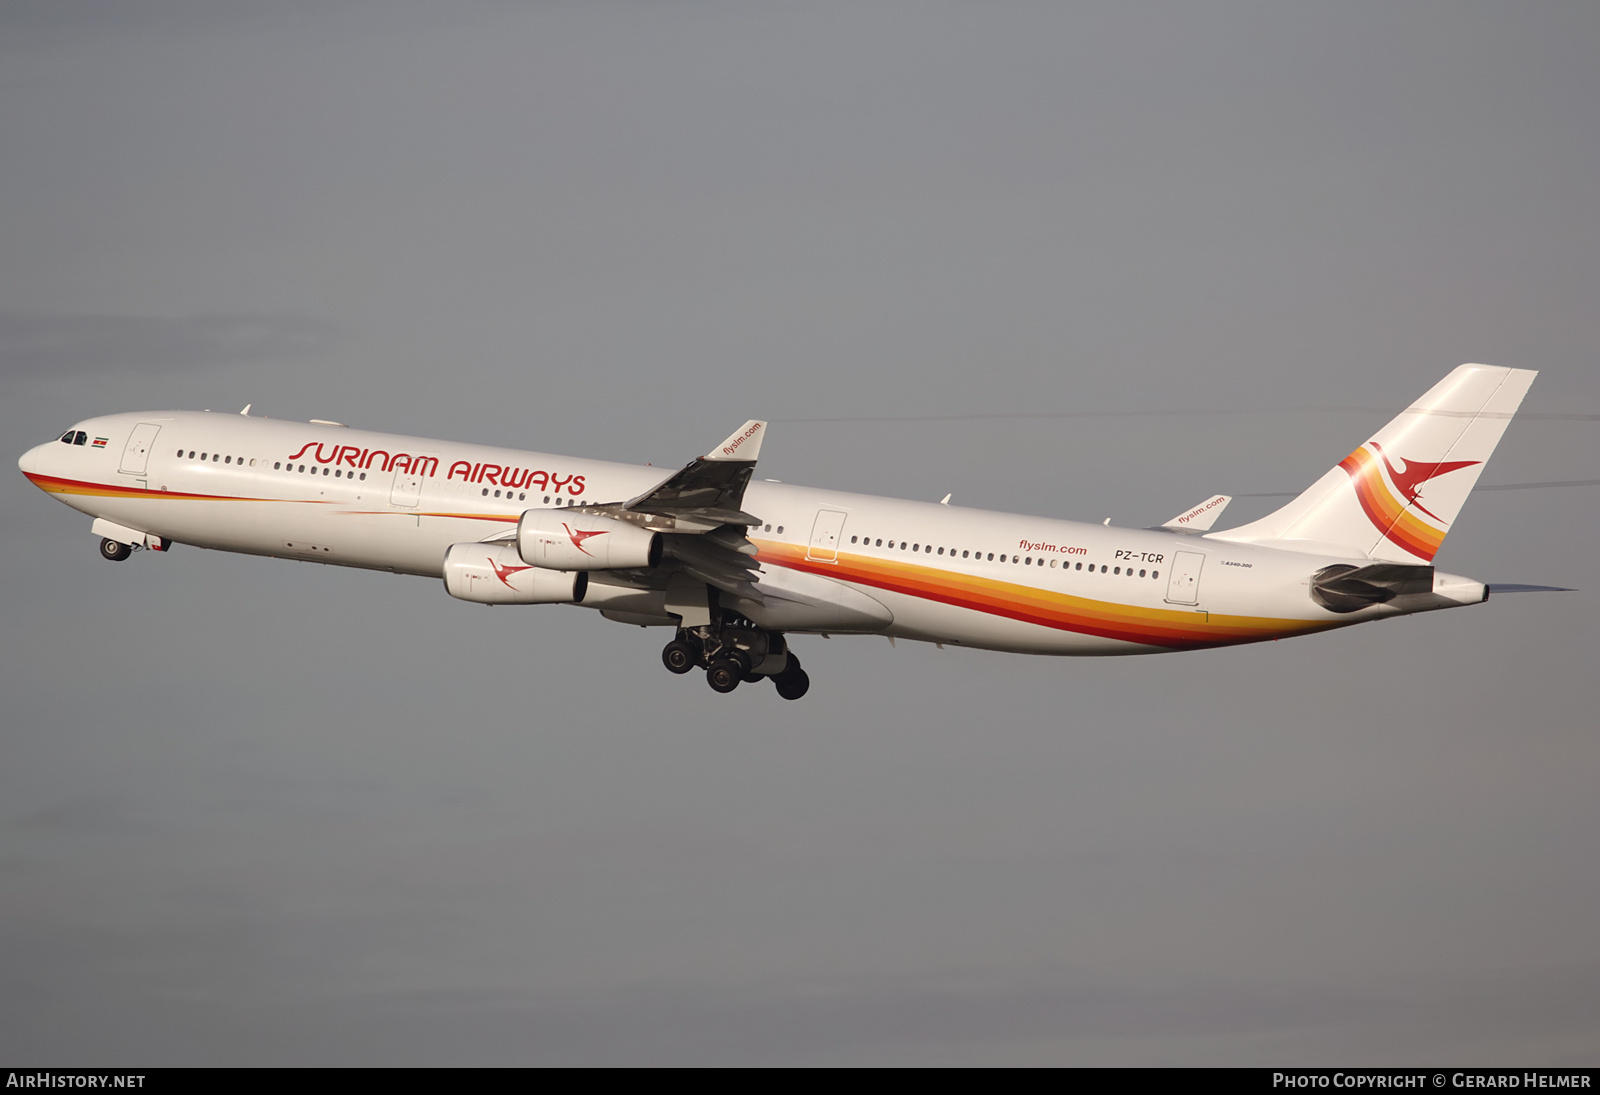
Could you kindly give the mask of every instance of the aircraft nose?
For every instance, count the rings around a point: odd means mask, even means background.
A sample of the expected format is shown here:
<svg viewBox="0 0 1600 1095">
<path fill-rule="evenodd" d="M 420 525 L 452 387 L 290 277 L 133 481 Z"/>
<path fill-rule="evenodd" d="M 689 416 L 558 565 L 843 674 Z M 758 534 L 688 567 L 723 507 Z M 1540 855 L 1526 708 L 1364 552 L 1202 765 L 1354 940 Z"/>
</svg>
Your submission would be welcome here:
<svg viewBox="0 0 1600 1095">
<path fill-rule="evenodd" d="M 38 466 L 39 450 L 44 446 L 36 446 L 23 454 L 18 461 L 19 469 L 26 474 L 35 472 Z"/>
</svg>

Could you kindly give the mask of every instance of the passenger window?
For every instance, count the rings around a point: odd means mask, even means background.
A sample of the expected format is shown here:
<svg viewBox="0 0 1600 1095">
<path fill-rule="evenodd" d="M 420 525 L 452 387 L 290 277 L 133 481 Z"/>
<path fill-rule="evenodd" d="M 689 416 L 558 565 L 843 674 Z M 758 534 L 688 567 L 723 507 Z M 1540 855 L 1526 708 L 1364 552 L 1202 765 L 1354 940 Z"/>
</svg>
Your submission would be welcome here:
<svg viewBox="0 0 1600 1095">
<path fill-rule="evenodd" d="M 784 531 L 784 526 L 778 525 L 776 530 L 777 534 L 781 535 Z"/>
<path fill-rule="evenodd" d="M 1151 577 L 1155 579 L 1159 579 L 1159 571 L 1151 571 Z"/>
</svg>

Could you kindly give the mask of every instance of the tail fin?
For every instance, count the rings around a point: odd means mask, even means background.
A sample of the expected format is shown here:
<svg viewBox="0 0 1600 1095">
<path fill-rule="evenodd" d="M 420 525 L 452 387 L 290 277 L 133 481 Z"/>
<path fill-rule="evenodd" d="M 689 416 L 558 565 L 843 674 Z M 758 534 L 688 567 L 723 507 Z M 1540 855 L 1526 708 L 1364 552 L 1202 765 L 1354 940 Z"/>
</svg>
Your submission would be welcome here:
<svg viewBox="0 0 1600 1095">
<path fill-rule="evenodd" d="M 1213 540 L 1268 544 L 1281 549 L 1403 563 L 1431 562 L 1537 372 L 1467 363 L 1454 370 L 1417 401 L 1285 507 L 1249 525 L 1208 535 Z"/>
</svg>

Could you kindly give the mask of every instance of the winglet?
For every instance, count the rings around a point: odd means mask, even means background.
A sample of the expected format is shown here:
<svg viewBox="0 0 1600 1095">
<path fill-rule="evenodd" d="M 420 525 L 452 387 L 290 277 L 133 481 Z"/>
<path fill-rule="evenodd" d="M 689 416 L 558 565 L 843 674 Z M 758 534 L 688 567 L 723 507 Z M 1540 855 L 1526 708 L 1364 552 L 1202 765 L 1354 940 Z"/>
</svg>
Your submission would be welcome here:
<svg viewBox="0 0 1600 1095">
<path fill-rule="evenodd" d="M 1217 494 L 1165 523 L 1160 528 L 1176 531 L 1186 531 L 1203 532 L 1209 530 L 1231 500 L 1231 496 Z"/>
<path fill-rule="evenodd" d="M 743 425 L 703 458 L 708 461 L 731 461 L 756 462 L 767 422 L 762 420 L 751 420 Z"/>
</svg>

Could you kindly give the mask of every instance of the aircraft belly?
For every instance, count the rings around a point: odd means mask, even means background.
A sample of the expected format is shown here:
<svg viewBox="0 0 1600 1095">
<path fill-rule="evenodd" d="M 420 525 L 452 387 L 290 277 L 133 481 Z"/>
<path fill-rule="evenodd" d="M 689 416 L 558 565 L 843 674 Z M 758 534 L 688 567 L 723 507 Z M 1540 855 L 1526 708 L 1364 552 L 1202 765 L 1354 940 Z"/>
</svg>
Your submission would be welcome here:
<svg viewBox="0 0 1600 1095">
<path fill-rule="evenodd" d="M 1166 648 L 1039 624 L 975 609 L 933 602 L 908 594 L 877 591 L 895 614 L 895 623 L 888 633 L 907 639 L 1007 652 L 1075 656 L 1122 655 L 1160 652 Z"/>
<path fill-rule="evenodd" d="M 481 522 L 420 518 L 409 512 L 364 511 L 322 502 L 149 496 L 117 498 L 66 495 L 63 500 L 78 509 L 188 545 L 231 552 L 297 559 L 435 577 L 440 576 L 443 554 L 452 542 L 481 539 L 499 527 L 485 528 Z"/>
<path fill-rule="evenodd" d="M 774 565 L 763 567 L 757 586 L 763 599 L 736 598 L 734 607 L 758 625 L 775 630 L 853 633 L 858 632 L 873 633 L 882 631 L 894 622 L 894 616 L 874 590 L 872 595 L 831 578 Z"/>
</svg>

